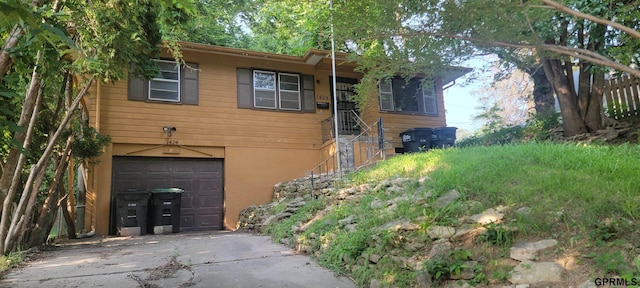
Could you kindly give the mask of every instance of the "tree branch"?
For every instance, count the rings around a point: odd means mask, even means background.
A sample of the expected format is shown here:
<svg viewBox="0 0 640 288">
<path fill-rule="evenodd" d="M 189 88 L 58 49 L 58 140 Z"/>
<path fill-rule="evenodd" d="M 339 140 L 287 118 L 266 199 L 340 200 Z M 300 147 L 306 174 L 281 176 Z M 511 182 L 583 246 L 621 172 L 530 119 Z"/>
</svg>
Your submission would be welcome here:
<svg viewBox="0 0 640 288">
<path fill-rule="evenodd" d="M 551 0 L 540 0 L 541 2 L 554 8 L 559 11 L 587 20 L 600 24 L 610 26 L 628 34 L 633 37 L 640 39 L 640 32 L 637 31 L 631 28 L 610 20 L 603 19 L 571 9 L 556 2 Z M 539 8 L 538 6 L 534 8 Z"/>
<path fill-rule="evenodd" d="M 534 50 L 537 48 L 547 51 L 588 61 L 593 63 L 625 72 L 640 78 L 640 70 L 634 69 L 628 66 L 621 64 L 610 59 L 595 52 L 585 49 L 546 44 L 535 45 L 527 44 L 517 44 L 499 41 L 478 39 L 466 36 L 451 34 L 433 32 L 419 31 L 418 32 L 408 33 L 401 33 L 387 34 L 379 36 L 363 38 L 360 40 L 368 40 L 385 38 L 390 37 L 402 37 L 425 36 L 433 36 L 457 39 L 486 45 L 522 49 Z"/>
</svg>

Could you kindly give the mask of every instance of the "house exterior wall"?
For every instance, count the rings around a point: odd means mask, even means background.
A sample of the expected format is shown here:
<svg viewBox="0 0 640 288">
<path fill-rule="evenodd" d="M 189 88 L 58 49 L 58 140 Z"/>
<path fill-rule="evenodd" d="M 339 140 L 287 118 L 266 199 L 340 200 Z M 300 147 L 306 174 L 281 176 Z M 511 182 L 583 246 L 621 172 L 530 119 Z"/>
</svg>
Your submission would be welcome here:
<svg viewBox="0 0 640 288">
<path fill-rule="evenodd" d="M 380 104 L 377 95 L 373 96 L 365 108 L 362 114 L 363 120 L 367 123 L 372 123 L 380 116 L 383 120 L 383 125 L 385 129 L 385 138 L 391 137 L 392 143 L 394 148 L 403 148 L 402 141 L 399 136 L 400 133 L 409 129 L 419 127 L 435 128 L 446 126 L 446 122 L 444 100 L 442 87 L 443 83 L 439 76 L 434 79 L 436 90 L 436 99 L 438 115 L 428 115 L 414 114 L 380 111 Z"/>
<path fill-rule="evenodd" d="M 100 235 L 109 234 L 109 217 L 111 201 L 113 156 L 124 156 L 208 158 L 224 159 L 224 193 L 225 201 L 224 224 L 227 229 L 235 229 L 240 211 L 248 206 L 266 203 L 272 199 L 274 184 L 303 176 L 322 161 L 328 158 L 334 149 L 333 145 L 322 141 L 321 121 L 331 116 L 331 109 L 318 109 L 313 113 L 291 112 L 238 108 L 236 68 L 251 68 L 271 71 L 296 73 L 314 76 L 316 102 L 331 102 L 330 77 L 332 73 L 326 59 L 315 65 L 306 64 L 300 57 L 289 57 L 270 54 L 266 57 L 259 53 L 252 54 L 234 53 L 193 49 L 183 49 L 184 61 L 198 63 L 198 105 L 186 105 L 128 100 L 128 81 L 119 81 L 113 84 L 96 84 L 86 99 L 91 123 L 101 134 L 111 136 L 112 144 L 108 146 L 96 165 L 90 168 L 91 180 L 87 194 L 86 227 L 92 227 Z M 437 82 L 438 117 L 417 116 L 380 112 L 377 97 L 373 108 L 363 111 L 362 116 L 367 123 L 373 123 L 379 116 L 384 118 L 386 138 L 392 139 L 395 147 L 403 147 L 397 134 L 412 127 L 433 127 L 446 126 L 441 86 Z M 342 77 L 359 78 L 359 74 L 352 72 L 353 65 L 340 65 L 337 75 Z M 170 138 L 163 130 L 163 126 L 173 126 L 177 129 Z"/>
<path fill-rule="evenodd" d="M 276 60 L 251 58 L 185 51 L 184 58 L 188 61 L 199 63 L 199 105 L 191 105 L 130 101 L 127 97 L 127 81 L 121 81 L 111 84 L 101 84 L 93 89 L 87 100 L 90 110 L 90 122 L 100 133 L 111 137 L 113 143 L 106 150 L 97 165 L 92 168 L 94 180 L 86 198 L 95 200 L 88 206 L 87 217 L 98 234 L 103 235 L 108 233 L 111 185 L 112 156 L 123 156 L 224 158 L 225 217 L 224 222 L 227 228 L 234 230 L 240 211 L 250 205 L 266 203 L 271 200 L 274 183 L 302 176 L 322 160 L 320 149 L 322 145 L 320 122 L 331 115 L 330 110 L 318 110 L 314 113 L 288 112 L 237 108 L 236 68 L 243 67 L 313 75 L 316 80 L 316 98 L 329 96 L 329 73 L 315 70 L 313 66 L 302 63 L 282 63 Z M 169 138 L 162 129 L 163 126 L 174 126 L 178 130 Z M 168 141 L 173 141 L 175 145 L 167 145 Z"/>
</svg>

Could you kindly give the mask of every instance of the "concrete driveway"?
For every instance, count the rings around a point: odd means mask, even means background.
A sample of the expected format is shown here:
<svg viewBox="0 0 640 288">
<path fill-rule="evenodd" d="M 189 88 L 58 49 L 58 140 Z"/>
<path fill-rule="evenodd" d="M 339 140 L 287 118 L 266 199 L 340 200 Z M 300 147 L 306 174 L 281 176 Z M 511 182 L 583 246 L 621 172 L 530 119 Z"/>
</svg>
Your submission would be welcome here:
<svg viewBox="0 0 640 288">
<path fill-rule="evenodd" d="M 324 287 L 357 287 L 346 277 L 337 277 L 330 271 L 320 267 L 307 256 L 298 255 L 287 247 L 272 243 L 269 237 L 237 232 L 214 231 L 216 232 L 184 233 L 165 235 L 150 235 L 134 237 L 99 237 L 70 241 L 60 244 L 51 251 L 43 252 L 25 267 L 14 269 L 0 280 L 0 287 Z"/>
</svg>

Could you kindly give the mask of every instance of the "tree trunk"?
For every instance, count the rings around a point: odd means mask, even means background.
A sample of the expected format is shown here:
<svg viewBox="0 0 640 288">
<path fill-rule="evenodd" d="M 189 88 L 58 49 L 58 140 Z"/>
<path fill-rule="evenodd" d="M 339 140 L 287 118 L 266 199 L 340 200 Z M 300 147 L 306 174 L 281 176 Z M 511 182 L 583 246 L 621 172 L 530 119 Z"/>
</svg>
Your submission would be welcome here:
<svg viewBox="0 0 640 288">
<path fill-rule="evenodd" d="M 10 150 L 6 160 L 6 165 L 0 180 L 0 196 L 3 203 L 0 221 L 0 252 L 4 254 L 5 250 L 4 244 L 12 217 L 17 217 L 11 214 L 11 206 L 14 205 L 13 199 L 17 190 L 26 159 L 26 154 L 22 153 L 22 150 L 15 147 Z M 31 82 L 24 101 L 20 119 L 18 125 L 22 127 L 27 127 L 24 132 L 15 132 L 14 139 L 21 143 L 24 150 L 28 149 L 30 141 L 38 114 L 37 112 L 40 106 L 42 99 L 42 84 L 38 73 L 37 72 L 38 64 L 41 59 L 41 53 L 39 52 L 37 57 L 36 66 L 33 70 Z"/>
<path fill-rule="evenodd" d="M 0 178 L 0 200 L 5 204 L 7 196 L 11 202 L 22 172 L 24 163 L 26 159 L 25 154 L 21 152 L 28 149 L 31 137 L 37 116 L 37 111 L 40 105 L 42 93 L 41 89 L 42 85 L 39 75 L 37 71 L 38 65 L 41 59 L 41 55 L 39 51 L 37 58 L 36 65 L 33 69 L 31 82 L 26 94 L 23 104 L 20 118 L 17 124 L 25 130 L 19 131 L 14 134 L 13 138 L 16 143 L 21 143 L 23 147 L 14 147 L 10 150 L 5 162 L 6 163 Z M 3 206 L 3 212 L 7 207 Z"/>
<path fill-rule="evenodd" d="M 538 67 L 525 69 L 525 70 L 532 78 L 534 83 L 533 94 L 534 102 L 535 106 L 536 114 L 541 115 L 550 115 L 555 113 L 555 102 L 554 91 L 552 85 L 546 75 L 544 69 L 541 65 L 536 66 Z"/>
<path fill-rule="evenodd" d="M 76 96 L 74 100 L 68 108 L 64 117 L 57 129 L 50 138 L 41 156 L 35 164 L 25 184 L 25 188 L 23 192 L 24 197 L 31 197 L 30 195 L 38 191 L 36 186 L 34 190 L 34 182 L 37 178 L 38 173 L 47 165 L 56 143 L 63 131 L 67 126 L 72 116 L 76 112 L 81 100 L 87 92 L 93 82 L 94 77 L 91 77 L 80 92 Z M 19 230 L 17 228 L 27 224 L 24 220 L 31 216 L 22 214 L 31 212 L 26 210 L 25 202 L 22 200 L 17 210 L 9 220 L 9 213 L 3 209 L 1 221 L 4 225 L 0 225 L 0 247 L 2 252 L 7 253 L 15 246 Z M 6 203 L 11 201 L 11 199 L 5 198 L 5 208 L 11 205 Z M 11 227 L 4 226 L 6 222 L 11 220 Z"/>
<path fill-rule="evenodd" d="M 44 202 L 40 214 L 36 223 L 26 241 L 29 246 L 36 246 L 45 243 L 52 227 L 55 213 L 57 210 L 57 202 L 59 198 L 59 194 L 57 191 L 58 187 L 62 186 L 62 179 L 68 166 L 68 161 L 71 151 L 71 145 L 74 137 L 70 136 L 67 138 L 65 150 L 61 153 L 59 157 L 54 159 L 56 163 L 56 167 L 53 179 L 47 193 L 47 197 Z"/>
<path fill-rule="evenodd" d="M 61 194 L 65 194 L 65 189 L 63 189 L 60 185 L 59 189 L 61 196 L 59 207 L 62 209 L 62 214 L 64 218 L 66 224 L 67 230 L 67 235 L 68 239 L 76 239 L 76 233 L 75 224 L 73 219 L 69 211 L 68 202 L 67 200 L 69 195 L 68 193 L 64 196 Z"/>
<path fill-rule="evenodd" d="M 55 219 L 58 197 L 59 193 L 58 194 L 52 185 L 49 189 L 47 195 L 36 223 L 32 230 L 30 232 L 27 238 L 27 242 L 28 246 L 33 247 L 38 246 L 46 242 L 54 223 Z"/>
<path fill-rule="evenodd" d="M 11 30 L 2 46 L 0 50 L 0 80 L 2 80 L 4 76 L 10 69 L 13 64 L 14 59 L 10 54 L 13 49 L 17 46 L 25 31 L 20 25 L 15 25 Z M 51 1 L 35 0 L 31 2 L 30 7 L 38 7 Z"/>
<path fill-rule="evenodd" d="M 577 98 L 573 92 L 575 90 L 572 86 L 570 79 L 571 76 L 565 74 L 565 68 L 561 60 L 553 59 L 544 59 L 543 62 L 546 74 L 556 93 L 560 107 L 565 137 L 581 134 L 587 132 L 587 128 L 579 112 L 578 107 Z"/>
<path fill-rule="evenodd" d="M 593 82 L 588 104 L 587 111 L 584 120 L 584 122 L 588 128 L 592 131 L 596 131 L 604 128 L 602 98 L 604 94 L 604 81 L 605 83 L 604 73 L 598 73 L 593 76 Z"/>
</svg>

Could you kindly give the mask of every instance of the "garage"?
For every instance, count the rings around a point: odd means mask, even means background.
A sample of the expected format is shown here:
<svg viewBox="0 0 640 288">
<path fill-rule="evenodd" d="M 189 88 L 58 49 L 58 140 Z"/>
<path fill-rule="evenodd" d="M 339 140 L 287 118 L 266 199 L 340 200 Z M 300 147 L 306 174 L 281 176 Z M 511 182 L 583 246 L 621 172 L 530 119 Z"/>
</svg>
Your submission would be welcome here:
<svg viewBox="0 0 640 288">
<path fill-rule="evenodd" d="M 218 230 L 223 229 L 224 204 L 223 173 L 223 159 L 218 159 L 142 157 L 113 157 L 110 224 L 109 234 L 116 235 L 115 206 L 116 193 L 123 193 L 139 191 L 150 191 L 156 188 L 163 188 L 176 187 L 181 188 L 185 191 L 181 196 L 180 221 L 180 231 Z"/>
</svg>

